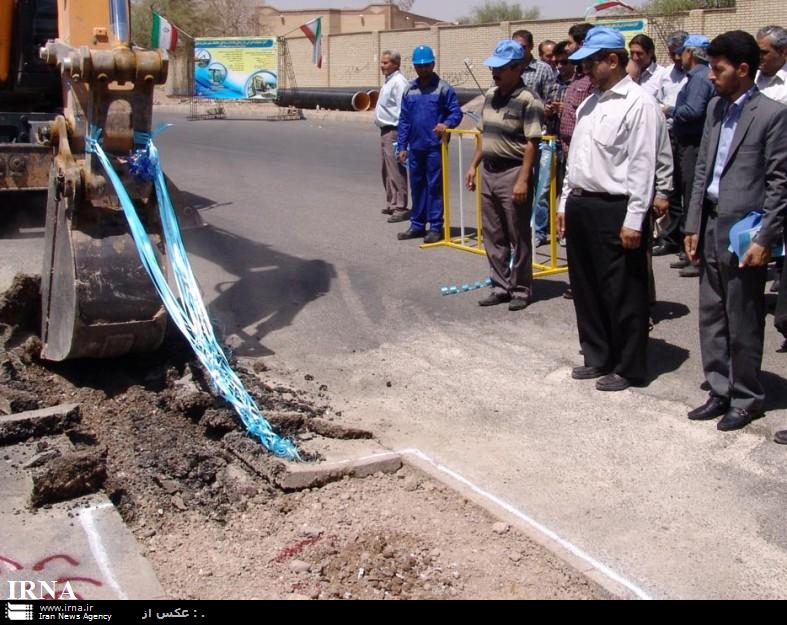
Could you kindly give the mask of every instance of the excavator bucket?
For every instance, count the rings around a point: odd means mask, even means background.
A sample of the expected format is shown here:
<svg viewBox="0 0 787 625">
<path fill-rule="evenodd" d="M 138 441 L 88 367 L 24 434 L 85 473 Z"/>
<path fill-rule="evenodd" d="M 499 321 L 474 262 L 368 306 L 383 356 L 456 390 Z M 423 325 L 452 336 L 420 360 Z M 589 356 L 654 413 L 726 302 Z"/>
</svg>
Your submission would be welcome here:
<svg viewBox="0 0 787 625">
<path fill-rule="evenodd" d="M 45 254 L 42 278 L 42 323 L 43 357 L 48 360 L 59 361 L 76 358 L 110 358 L 136 352 L 154 351 L 163 342 L 167 317 L 162 302 L 141 262 L 122 210 L 93 205 L 85 200 L 60 197 L 56 180 L 57 175 L 53 167 L 49 183 L 45 240 Z M 156 250 L 163 249 L 155 202 L 151 200 L 141 217 Z"/>
</svg>

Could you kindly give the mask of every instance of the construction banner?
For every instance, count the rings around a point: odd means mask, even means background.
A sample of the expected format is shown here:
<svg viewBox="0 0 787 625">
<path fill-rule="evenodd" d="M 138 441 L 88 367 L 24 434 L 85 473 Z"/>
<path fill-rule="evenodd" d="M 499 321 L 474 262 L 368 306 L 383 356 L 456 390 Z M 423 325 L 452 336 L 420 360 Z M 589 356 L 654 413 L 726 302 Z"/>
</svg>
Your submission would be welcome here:
<svg viewBox="0 0 787 625">
<path fill-rule="evenodd" d="M 260 37 L 246 38 L 234 37 L 232 38 L 196 38 L 194 43 L 195 65 L 195 95 L 214 99 L 257 100 L 272 100 L 276 98 L 278 85 L 278 45 L 275 37 Z"/>
<path fill-rule="evenodd" d="M 648 20 L 645 18 L 635 18 L 631 19 L 623 19 L 615 20 L 599 19 L 593 22 L 593 26 L 601 26 L 618 30 L 624 37 L 626 44 L 627 50 L 632 39 L 639 34 L 647 34 L 648 28 Z"/>
</svg>

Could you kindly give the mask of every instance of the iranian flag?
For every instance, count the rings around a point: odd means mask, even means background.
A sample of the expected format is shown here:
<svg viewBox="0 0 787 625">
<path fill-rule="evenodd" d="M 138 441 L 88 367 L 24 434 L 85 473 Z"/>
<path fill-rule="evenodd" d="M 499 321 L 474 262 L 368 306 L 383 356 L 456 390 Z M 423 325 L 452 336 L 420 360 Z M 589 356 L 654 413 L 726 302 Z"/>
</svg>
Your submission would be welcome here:
<svg viewBox="0 0 787 625">
<path fill-rule="evenodd" d="M 175 50 L 178 38 L 177 29 L 168 21 L 158 14 L 153 12 L 152 38 L 151 47 L 157 49 L 164 49 L 170 51 Z"/>
<path fill-rule="evenodd" d="M 306 36 L 313 45 L 313 55 L 312 60 L 313 64 L 320 68 L 322 67 L 321 38 L 321 18 L 316 18 L 300 27 Z"/>
</svg>

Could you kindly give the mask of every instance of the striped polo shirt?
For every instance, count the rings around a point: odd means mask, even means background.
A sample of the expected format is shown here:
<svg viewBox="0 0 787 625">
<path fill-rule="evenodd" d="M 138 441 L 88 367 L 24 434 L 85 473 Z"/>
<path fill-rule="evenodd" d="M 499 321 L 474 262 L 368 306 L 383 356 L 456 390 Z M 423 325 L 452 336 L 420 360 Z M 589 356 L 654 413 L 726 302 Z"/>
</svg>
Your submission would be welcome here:
<svg viewBox="0 0 787 625">
<path fill-rule="evenodd" d="M 521 82 L 506 96 L 500 95 L 498 87 L 494 87 L 487 91 L 482 115 L 476 128 L 483 133 L 483 157 L 485 161 L 514 160 L 521 161 L 528 140 L 542 137 L 543 111 L 543 102 Z"/>
</svg>

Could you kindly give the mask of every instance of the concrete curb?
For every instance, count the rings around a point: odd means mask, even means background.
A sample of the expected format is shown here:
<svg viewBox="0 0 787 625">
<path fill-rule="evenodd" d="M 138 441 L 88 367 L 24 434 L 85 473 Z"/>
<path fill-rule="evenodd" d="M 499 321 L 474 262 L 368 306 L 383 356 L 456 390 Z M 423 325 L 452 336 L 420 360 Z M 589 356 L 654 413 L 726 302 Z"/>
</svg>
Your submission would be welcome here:
<svg viewBox="0 0 787 625">
<path fill-rule="evenodd" d="M 0 600 L 12 598 L 12 583 L 18 589 L 21 582 L 61 580 L 73 581 L 73 590 L 86 600 L 127 599 L 159 600 L 167 597 L 150 562 L 142 555 L 139 544 L 106 494 L 97 494 L 52 505 L 33 511 L 28 507 L 33 477 L 23 468 L 37 452 L 35 442 L 26 442 L 3 449 L 5 461 L 0 476 L 0 496 L 4 504 L 0 512 L 0 586 Z M 71 448 L 71 442 L 63 435 L 49 440 L 51 445 L 61 449 Z"/>
<path fill-rule="evenodd" d="M 356 459 L 325 463 L 318 465 L 303 465 L 287 462 L 283 464 L 287 471 L 276 477 L 276 482 L 283 490 L 294 491 L 323 486 L 329 483 L 341 480 L 345 477 L 363 478 L 379 472 L 394 473 L 400 469 L 402 465 L 401 455 L 396 453 L 383 453 Z"/>
</svg>

